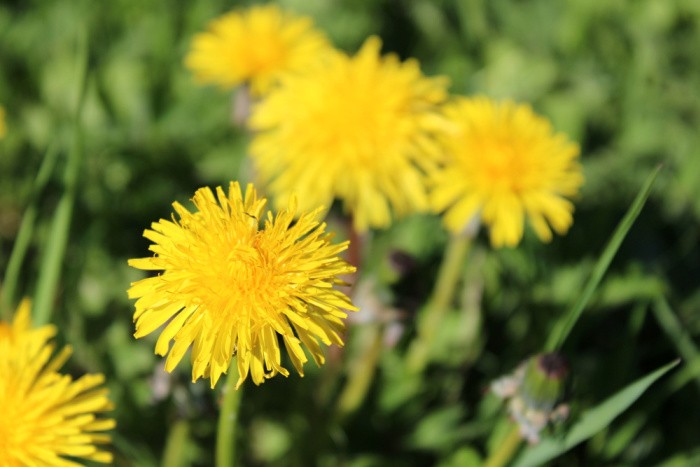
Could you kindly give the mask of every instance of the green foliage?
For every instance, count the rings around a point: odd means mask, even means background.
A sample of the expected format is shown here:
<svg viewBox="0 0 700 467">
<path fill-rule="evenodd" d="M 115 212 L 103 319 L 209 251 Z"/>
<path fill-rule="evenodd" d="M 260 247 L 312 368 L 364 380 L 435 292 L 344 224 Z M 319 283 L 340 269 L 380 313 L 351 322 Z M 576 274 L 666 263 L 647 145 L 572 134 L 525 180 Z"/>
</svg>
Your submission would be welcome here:
<svg viewBox="0 0 700 467">
<path fill-rule="evenodd" d="M 546 246 L 528 234 L 518 249 L 492 251 L 482 236 L 472 245 L 454 303 L 445 313 L 425 370 L 417 376 L 406 369 L 403 361 L 416 332 L 416 319 L 431 292 L 448 239 L 433 216 L 417 216 L 373 235 L 366 248 L 362 279 L 364 308 L 350 325 L 346 351 L 329 350 L 329 362 L 321 369 L 309 368 L 305 377 L 274 378 L 259 388 L 246 386 L 240 416 L 238 454 L 245 465 L 453 466 L 477 465 L 498 448 L 509 428 L 500 402 L 486 391 L 491 382 L 558 337 L 552 331 L 595 273 L 600 253 L 651 172 L 663 164 L 648 201 L 611 261 L 599 286 L 591 288 L 562 349 L 571 362 L 571 419 L 522 456 L 553 448 L 562 465 L 625 464 L 694 465 L 700 458 L 698 441 L 700 368 L 696 341 L 700 335 L 700 229 L 700 54 L 700 5 L 696 0 L 436 1 L 285 1 L 282 5 L 312 16 L 338 46 L 352 53 L 370 33 L 382 37 L 385 50 L 419 59 L 425 73 L 449 75 L 453 92 L 525 100 L 581 144 L 586 181 L 570 233 Z M 195 85 L 181 62 L 193 35 L 232 4 L 218 0 L 170 2 L 55 0 L 0 4 L 0 104 L 6 108 L 8 133 L 0 143 L 0 276 L 4 312 L 13 309 L 20 297 L 40 295 L 60 331 L 59 339 L 74 346 L 71 373 L 105 372 L 116 408 L 115 465 L 132 466 L 213 464 L 219 397 L 204 380 L 192 385 L 186 365 L 167 375 L 152 350 L 155 338 L 133 340 L 132 304 L 124 290 L 143 275 L 126 266 L 127 259 L 149 255 L 141 232 L 156 220 L 169 215 L 171 201 L 185 202 L 198 187 L 252 179 L 245 131 L 230 121 L 232 101 L 223 90 Z M 340 417 L 334 411 L 352 365 L 368 355 L 381 332 L 378 366 L 355 410 Z M 81 115 L 82 162 L 76 166 L 72 146 L 76 106 L 83 88 L 77 83 L 80 33 L 84 27 L 88 38 L 88 70 Z M 65 248 L 52 263 L 59 273 L 54 285 L 39 286 L 46 250 L 65 240 Z M 668 368 L 649 372 L 680 355 L 685 365 L 638 396 Z M 74 192 L 65 187 L 64 173 L 79 172 Z M 338 211 L 328 221 L 344 237 Z M 19 251 L 21 266 L 9 267 L 12 251 Z M 586 442 L 564 453 L 574 440 Z"/>
<path fill-rule="evenodd" d="M 631 405 L 646 391 L 648 387 L 680 362 L 676 361 L 669 364 L 640 379 L 622 390 L 599 405 L 583 413 L 579 421 L 571 426 L 564 438 L 553 437 L 543 441 L 539 444 L 526 450 L 520 458 L 515 461 L 515 467 L 537 466 L 553 459 L 607 427 L 611 422 Z"/>
<path fill-rule="evenodd" d="M 625 216 L 607 244 L 594 268 L 590 279 L 587 283 L 580 296 L 573 306 L 556 322 L 544 349 L 549 352 L 559 349 L 581 315 L 608 268 L 623 241 L 642 209 L 661 167 L 658 167 L 649 177 L 638 195 L 633 202 Z"/>
</svg>

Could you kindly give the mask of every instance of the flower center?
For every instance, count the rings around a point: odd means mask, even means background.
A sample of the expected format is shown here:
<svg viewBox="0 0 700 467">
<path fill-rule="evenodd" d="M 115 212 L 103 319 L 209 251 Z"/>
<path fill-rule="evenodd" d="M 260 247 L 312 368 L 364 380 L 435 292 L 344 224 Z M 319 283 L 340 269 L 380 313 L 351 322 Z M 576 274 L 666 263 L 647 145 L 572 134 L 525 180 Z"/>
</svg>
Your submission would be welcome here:
<svg viewBox="0 0 700 467">
<path fill-rule="evenodd" d="M 519 194 L 524 191 L 529 172 L 529 167 L 522 154 L 519 154 L 516 148 L 506 142 L 496 141 L 483 142 L 481 151 L 482 157 L 487 160 L 482 165 L 484 173 L 484 181 L 488 183 L 490 187 L 490 191 L 498 191 L 496 192 L 508 191 L 515 194 Z"/>
<path fill-rule="evenodd" d="M 2 322 L 0 322 L 0 342 L 4 341 L 8 341 L 9 342 L 11 338 L 11 328 L 9 324 Z"/>
<path fill-rule="evenodd" d="M 261 74 L 279 68 L 285 54 L 285 47 L 278 38 L 270 36 L 272 34 L 261 34 L 251 38 L 251 42 L 256 46 L 244 49 L 249 53 L 247 58 L 252 74 Z"/>
<path fill-rule="evenodd" d="M 212 294 L 203 294 L 209 300 L 213 299 L 214 303 L 207 303 L 209 309 L 226 309 L 235 312 L 245 312 L 245 309 L 254 313 L 258 310 L 264 308 L 275 296 L 280 287 L 278 278 L 279 274 L 274 265 L 257 247 L 255 238 L 252 245 L 246 244 L 239 244 L 234 246 L 227 252 L 219 250 L 219 257 L 210 257 L 210 263 L 211 267 L 208 273 L 202 276 L 202 286 L 208 289 Z"/>
<path fill-rule="evenodd" d="M 362 86 L 357 81 L 354 85 L 344 80 L 327 96 L 328 100 L 320 120 L 323 124 L 323 137 L 329 154 L 335 154 L 352 168 L 365 170 L 369 167 L 376 167 L 391 149 L 397 140 L 401 140 L 400 133 L 401 116 L 393 102 L 388 102 L 385 96 L 377 95 L 376 89 L 371 86 Z"/>
</svg>

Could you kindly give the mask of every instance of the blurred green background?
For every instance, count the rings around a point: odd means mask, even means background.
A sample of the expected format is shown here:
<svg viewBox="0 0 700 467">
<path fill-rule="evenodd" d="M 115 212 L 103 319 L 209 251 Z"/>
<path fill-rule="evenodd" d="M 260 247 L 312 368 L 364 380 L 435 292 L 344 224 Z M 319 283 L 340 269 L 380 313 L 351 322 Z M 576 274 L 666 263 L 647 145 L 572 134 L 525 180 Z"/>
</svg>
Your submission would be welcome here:
<svg viewBox="0 0 700 467">
<path fill-rule="evenodd" d="M 586 179 L 570 234 L 545 246 L 529 235 L 518 249 L 491 251 L 482 237 L 470 257 L 463 309 L 452 312 L 426 374 L 416 381 L 392 370 L 414 332 L 414 313 L 431 289 L 446 239 L 435 217 L 411 218 L 373 236 L 364 278 L 387 307 L 399 307 L 391 327 L 404 333 L 384 344 L 379 371 L 361 408 L 344 422 L 327 427 L 328 401 L 335 398 L 346 367 L 332 360 L 322 371 L 309 367 L 307 377 L 276 378 L 257 388 L 247 384 L 243 405 L 240 453 L 246 465 L 465 465 L 486 452 L 503 427 L 503 410 L 484 391 L 490 382 L 542 347 L 552 322 L 576 298 L 606 242 L 648 174 L 660 163 L 664 166 L 647 205 L 564 349 L 573 369 L 573 412 L 597 403 L 631 381 L 680 355 L 686 362 L 599 435 L 565 455 L 556 465 L 648 465 L 669 461 L 669 465 L 687 465 L 700 459 L 700 368 L 694 341 L 700 333 L 700 7 L 698 0 L 433 1 L 417 0 L 291 0 L 278 2 L 290 10 L 312 16 L 338 47 L 352 53 L 371 33 L 382 37 L 385 51 L 419 59 L 425 73 L 448 75 L 455 94 L 481 94 L 527 102 L 580 144 Z M 186 427 L 180 465 L 211 465 L 218 397 L 205 380 L 191 385 L 186 364 L 171 375 L 162 374 L 160 357 L 153 356 L 153 338 L 135 342 L 127 286 L 142 275 L 126 266 L 127 258 L 146 256 L 148 243 L 140 234 L 151 222 L 170 215 L 170 202 L 186 202 L 198 187 L 249 181 L 245 130 L 230 123 L 230 93 L 196 85 L 181 63 L 194 33 L 226 10 L 252 2 L 194 1 L 5 1 L 0 4 L 0 104 L 5 106 L 8 132 L 0 144 L 0 271 L 4 271 L 46 149 L 53 142 L 59 149 L 57 164 L 39 200 L 39 217 L 19 283 L 22 295 L 33 296 L 53 213 L 61 195 L 76 103 L 78 42 L 82 30 L 89 36 L 89 79 L 82 117 L 85 153 L 59 291 L 53 304 L 53 321 L 60 325 L 60 341 L 75 346 L 72 372 L 105 372 L 116 406 L 115 465 L 159 465 L 172 426 Z M 364 346 L 371 324 L 351 324 L 347 357 Z M 396 268 L 396 258 L 408 255 L 410 268 Z"/>
</svg>

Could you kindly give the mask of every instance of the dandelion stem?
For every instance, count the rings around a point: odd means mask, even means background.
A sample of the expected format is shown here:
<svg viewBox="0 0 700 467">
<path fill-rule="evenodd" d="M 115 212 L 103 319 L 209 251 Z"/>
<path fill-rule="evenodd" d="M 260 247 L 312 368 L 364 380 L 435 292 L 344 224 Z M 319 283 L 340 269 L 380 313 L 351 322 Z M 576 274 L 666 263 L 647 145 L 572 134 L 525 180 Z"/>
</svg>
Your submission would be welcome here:
<svg viewBox="0 0 700 467">
<path fill-rule="evenodd" d="M 164 467 L 183 467 L 190 464 L 187 455 L 186 450 L 189 437 L 189 423 L 185 420 L 178 420 L 170 429 L 165 447 L 161 465 Z"/>
<path fill-rule="evenodd" d="M 501 467 L 507 464 L 512 458 L 520 446 L 521 442 L 521 438 L 518 426 L 512 425 L 510 430 L 500 445 L 486 460 L 483 465 L 483 467 Z"/>
<path fill-rule="evenodd" d="M 378 361 L 381 354 L 383 342 L 384 328 L 384 324 L 370 324 L 368 328 L 369 335 L 364 337 L 366 344 L 363 353 L 356 360 L 349 370 L 348 379 L 338 400 L 336 416 L 341 421 L 346 417 L 354 412 L 361 405 L 372 382 L 375 374 Z"/>
<path fill-rule="evenodd" d="M 217 431 L 216 450 L 216 467 L 231 467 L 236 465 L 235 461 L 236 449 L 236 430 L 238 423 L 240 402 L 242 389 L 236 391 L 236 384 L 240 375 L 235 361 L 230 368 L 223 391 L 223 399 L 220 412 Z"/>
<path fill-rule="evenodd" d="M 430 352 L 437 334 L 439 327 L 443 320 L 446 313 L 453 302 L 456 288 L 462 274 L 464 261 L 470 249 L 472 236 L 463 234 L 452 236 L 447 246 L 439 272 L 436 285 L 431 298 L 428 303 L 421 319 L 418 324 L 418 336 L 409 350 L 407 361 L 407 367 L 411 373 L 421 373 L 427 364 Z"/>
</svg>

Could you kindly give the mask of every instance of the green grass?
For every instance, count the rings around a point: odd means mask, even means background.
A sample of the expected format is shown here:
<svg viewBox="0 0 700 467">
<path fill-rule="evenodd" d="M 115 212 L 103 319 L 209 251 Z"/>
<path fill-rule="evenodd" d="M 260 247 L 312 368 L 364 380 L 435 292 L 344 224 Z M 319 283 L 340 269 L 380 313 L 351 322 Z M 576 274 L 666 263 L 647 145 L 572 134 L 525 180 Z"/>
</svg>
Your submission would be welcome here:
<svg viewBox="0 0 700 467">
<path fill-rule="evenodd" d="M 660 374 L 652 372 L 680 356 L 683 362 L 644 391 L 626 399 L 627 407 L 587 431 L 585 441 L 560 455 L 558 465 L 644 464 L 693 465 L 700 456 L 696 428 L 700 422 L 698 340 L 700 333 L 700 131 L 700 55 L 700 9 L 695 1 L 569 0 L 564 2 L 503 0 L 312 2 L 289 0 L 280 3 L 314 18 L 340 48 L 353 52 L 370 33 L 382 36 L 385 50 L 419 59 L 426 74 L 450 76 L 453 92 L 524 100 L 581 144 L 586 183 L 578 200 L 571 232 L 545 245 L 528 233 L 519 248 L 492 251 L 483 232 L 472 244 L 454 305 L 446 309 L 421 374 L 408 372 L 403 363 L 416 332 L 416 314 L 430 296 L 448 239 L 433 216 L 414 217 L 372 236 L 363 274 L 371 292 L 385 307 L 399 309 L 386 324 L 351 323 L 344 352 L 321 369 L 309 365 L 306 376 L 276 377 L 258 388 L 247 383 L 239 415 L 236 456 L 246 465 L 338 465 L 361 466 L 476 465 L 497 449 L 509 430 L 500 401 L 485 391 L 491 382 L 543 348 L 561 348 L 571 365 L 571 419 L 548 434 L 548 445 L 568 442 L 605 401 Z M 3 311 L 12 310 L 22 296 L 34 298 L 41 319 L 58 325 L 60 343 L 75 347 L 67 369 L 74 374 L 104 372 L 116 406 L 115 465 L 213 465 L 220 394 L 204 380 L 192 385 L 185 362 L 171 375 L 163 374 L 161 358 L 152 354 L 155 338 L 133 339 L 132 304 L 125 295 L 128 285 L 142 276 L 125 262 L 147 254 L 148 242 L 140 235 L 152 222 L 169 215 L 172 201 L 186 202 L 198 187 L 249 181 L 246 133 L 229 123 L 230 97 L 218 88 L 197 86 L 181 63 L 193 34 L 231 6 L 224 1 L 160 2 L 43 1 L 0 4 L 0 104 L 6 108 L 8 133 L 0 143 L 0 276 Z M 333 417 L 352 362 L 377 350 L 377 331 L 392 331 L 377 356 L 375 375 L 340 417 Z M 390 260 L 397 250 L 410 254 L 413 268 L 398 272 Z M 617 252 L 605 248 L 631 206 L 637 218 L 625 221 L 626 233 L 614 239 Z M 79 62 L 85 59 L 87 77 L 83 87 Z M 87 37 L 87 51 L 81 52 L 82 29 Z M 645 182 L 662 165 L 653 186 Z M 632 206 L 640 191 L 649 199 Z"/>
</svg>

